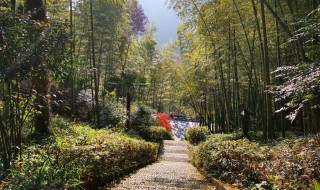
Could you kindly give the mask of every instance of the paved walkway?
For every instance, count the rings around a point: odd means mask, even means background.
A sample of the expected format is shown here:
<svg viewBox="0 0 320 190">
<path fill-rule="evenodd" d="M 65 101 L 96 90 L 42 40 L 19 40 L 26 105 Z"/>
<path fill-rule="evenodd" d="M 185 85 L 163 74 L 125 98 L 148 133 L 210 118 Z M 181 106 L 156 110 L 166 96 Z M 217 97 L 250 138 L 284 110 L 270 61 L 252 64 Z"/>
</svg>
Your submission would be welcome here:
<svg viewBox="0 0 320 190">
<path fill-rule="evenodd" d="M 197 171 L 197 169 L 188 162 L 188 142 L 182 141 L 164 141 L 164 153 L 159 160 L 155 163 L 139 170 L 138 171 L 122 181 L 115 187 L 108 189 L 117 190 L 145 190 L 147 189 L 152 190 L 184 190 L 190 189 L 207 190 L 213 190 L 214 188 L 204 181 L 204 177 Z"/>
</svg>

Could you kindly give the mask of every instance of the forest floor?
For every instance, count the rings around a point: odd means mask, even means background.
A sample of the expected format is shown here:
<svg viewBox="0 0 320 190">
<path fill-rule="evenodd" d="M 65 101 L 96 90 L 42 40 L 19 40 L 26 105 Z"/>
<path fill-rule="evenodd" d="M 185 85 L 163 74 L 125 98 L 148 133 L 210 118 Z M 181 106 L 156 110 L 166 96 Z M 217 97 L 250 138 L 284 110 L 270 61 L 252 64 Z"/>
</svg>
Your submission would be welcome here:
<svg viewBox="0 0 320 190">
<path fill-rule="evenodd" d="M 164 141 L 163 153 L 159 160 L 155 163 L 139 170 L 122 181 L 114 187 L 108 189 L 116 190 L 133 189 L 150 189 L 161 190 L 166 189 L 171 190 L 196 189 L 200 189 L 204 190 L 209 189 L 216 189 L 211 186 L 197 170 L 194 166 L 189 163 L 189 158 L 188 151 L 189 143 L 185 141 Z"/>
</svg>

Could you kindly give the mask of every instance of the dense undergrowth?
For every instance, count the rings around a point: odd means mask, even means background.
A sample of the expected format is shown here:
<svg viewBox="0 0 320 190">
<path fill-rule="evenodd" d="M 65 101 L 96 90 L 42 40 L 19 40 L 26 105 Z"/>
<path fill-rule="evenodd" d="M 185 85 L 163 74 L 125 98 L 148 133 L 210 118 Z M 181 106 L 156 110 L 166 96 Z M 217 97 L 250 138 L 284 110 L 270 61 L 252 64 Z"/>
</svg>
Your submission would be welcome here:
<svg viewBox="0 0 320 190">
<path fill-rule="evenodd" d="M 0 188 L 7 189 L 23 190 L 28 189 L 95 189 L 119 178 L 119 177 L 156 160 L 158 152 L 158 144 L 132 138 L 122 133 L 113 132 L 107 129 L 95 130 L 84 124 L 69 123 L 65 120 L 60 118 L 55 118 L 51 126 L 51 130 L 53 134 L 46 139 L 37 140 L 37 142 L 27 146 L 23 154 L 23 160 L 15 164 L 7 181 L 0 184 Z"/>
<path fill-rule="evenodd" d="M 206 141 L 201 143 L 197 146 L 191 147 L 191 159 L 193 164 L 206 170 L 210 174 L 226 183 L 235 185 L 241 189 L 255 189 L 259 188 L 268 189 L 315 189 L 319 189 L 320 173 L 320 135 L 304 138 L 295 137 L 290 139 L 280 140 L 264 144 L 256 142 L 251 142 L 246 139 L 240 139 L 237 134 L 230 134 L 226 135 L 218 134 L 208 136 Z"/>
</svg>

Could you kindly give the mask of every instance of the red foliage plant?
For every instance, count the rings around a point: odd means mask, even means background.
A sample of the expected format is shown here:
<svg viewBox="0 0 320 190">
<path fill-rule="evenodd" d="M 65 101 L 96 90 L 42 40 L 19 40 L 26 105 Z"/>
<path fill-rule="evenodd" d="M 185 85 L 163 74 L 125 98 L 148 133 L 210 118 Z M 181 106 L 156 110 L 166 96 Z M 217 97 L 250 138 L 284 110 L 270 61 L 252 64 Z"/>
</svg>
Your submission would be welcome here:
<svg viewBox="0 0 320 190">
<path fill-rule="evenodd" d="M 169 115 L 165 113 L 157 113 L 158 117 L 158 120 L 159 126 L 163 126 L 164 127 L 169 131 L 173 130 L 172 129 L 172 127 L 170 123 L 171 121 L 171 119 Z"/>
</svg>

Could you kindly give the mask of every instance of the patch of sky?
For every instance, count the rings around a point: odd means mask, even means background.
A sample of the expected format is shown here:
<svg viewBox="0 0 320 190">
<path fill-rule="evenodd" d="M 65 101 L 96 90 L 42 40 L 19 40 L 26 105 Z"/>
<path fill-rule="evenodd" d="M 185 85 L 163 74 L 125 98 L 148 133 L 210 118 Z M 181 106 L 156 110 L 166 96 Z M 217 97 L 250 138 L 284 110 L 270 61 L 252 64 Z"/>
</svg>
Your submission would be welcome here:
<svg viewBox="0 0 320 190">
<path fill-rule="evenodd" d="M 158 42 L 159 45 L 162 45 L 172 40 L 176 40 L 177 36 L 177 26 L 180 21 L 174 11 L 168 8 L 168 5 L 166 4 L 166 0 L 139 0 L 140 3 L 144 9 L 146 15 L 150 21 L 155 21 L 155 22 L 157 26 L 158 30 L 156 34 L 156 38 Z"/>
</svg>

